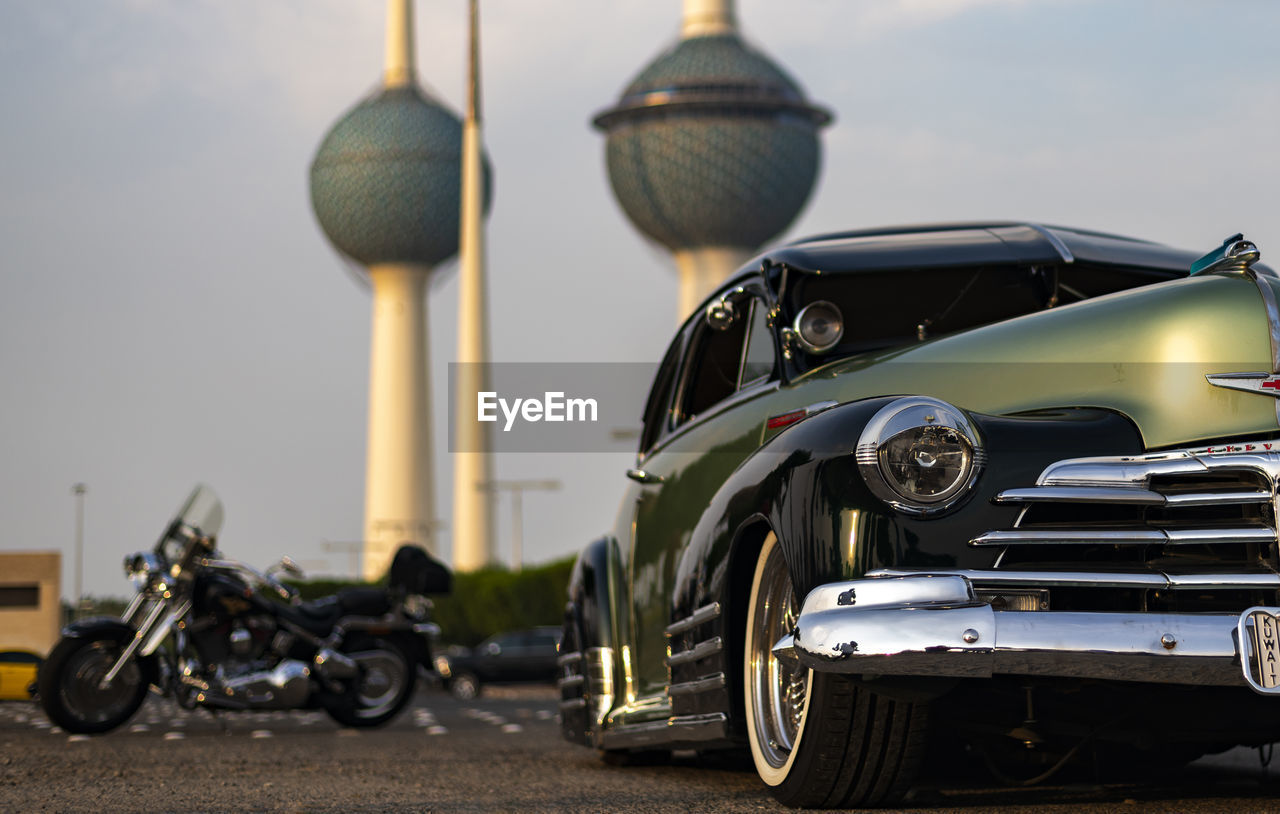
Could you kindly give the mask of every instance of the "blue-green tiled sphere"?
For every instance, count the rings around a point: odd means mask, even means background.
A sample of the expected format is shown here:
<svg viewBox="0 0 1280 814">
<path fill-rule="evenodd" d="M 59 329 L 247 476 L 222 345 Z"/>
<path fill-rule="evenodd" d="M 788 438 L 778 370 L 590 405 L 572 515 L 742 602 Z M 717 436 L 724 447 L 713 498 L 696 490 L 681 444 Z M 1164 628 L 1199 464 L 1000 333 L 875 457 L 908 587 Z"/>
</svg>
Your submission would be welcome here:
<svg viewBox="0 0 1280 814">
<path fill-rule="evenodd" d="M 365 266 L 381 263 L 408 262 L 434 266 L 452 256 L 458 250 L 462 129 L 460 119 L 441 105 L 429 99 L 414 85 L 384 89 L 355 107 L 339 120 L 325 137 L 312 164 L 310 175 L 312 205 L 321 226 L 336 248 Z M 486 209 L 488 179 L 486 171 Z"/>
<path fill-rule="evenodd" d="M 800 212 L 814 187 L 822 155 L 817 131 L 831 119 L 827 112 L 808 103 L 796 83 L 765 56 L 749 47 L 735 34 L 684 39 L 642 71 L 625 90 L 617 106 L 599 115 L 594 122 L 608 133 L 606 155 L 613 191 L 630 219 L 645 234 L 674 250 L 703 246 L 727 246 L 754 249 L 780 234 Z"/>
</svg>

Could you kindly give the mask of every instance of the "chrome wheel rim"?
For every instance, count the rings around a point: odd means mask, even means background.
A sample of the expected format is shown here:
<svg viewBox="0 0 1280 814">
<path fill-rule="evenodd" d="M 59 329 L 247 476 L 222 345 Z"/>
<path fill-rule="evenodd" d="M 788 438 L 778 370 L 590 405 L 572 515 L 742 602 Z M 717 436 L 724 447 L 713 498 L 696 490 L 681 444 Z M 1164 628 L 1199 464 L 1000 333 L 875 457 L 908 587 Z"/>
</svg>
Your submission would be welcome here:
<svg viewBox="0 0 1280 814">
<path fill-rule="evenodd" d="M 376 717 L 394 708 L 408 681 L 408 670 L 403 658 L 397 653 L 387 650 L 376 650 L 351 654 L 362 670 L 356 694 L 359 716 L 366 718 Z"/>
<path fill-rule="evenodd" d="M 82 722 L 93 724 L 105 722 L 131 712 L 141 681 L 141 673 L 135 661 L 128 661 L 107 686 L 103 687 L 99 685 L 119 657 L 121 650 L 114 642 L 97 641 L 75 652 L 65 665 L 59 687 L 59 694 L 65 709 Z"/>
<path fill-rule="evenodd" d="M 763 565 L 758 572 L 753 590 L 753 603 L 749 619 L 747 666 L 749 701 L 757 757 L 772 769 L 781 770 L 787 766 L 802 735 L 812 675 L 793 655 L 778 656 L 772 649 L 779 640 L 793 632 L 799 608 L 782 551 L 771 535 L 762 554 Z"/>
</svg>

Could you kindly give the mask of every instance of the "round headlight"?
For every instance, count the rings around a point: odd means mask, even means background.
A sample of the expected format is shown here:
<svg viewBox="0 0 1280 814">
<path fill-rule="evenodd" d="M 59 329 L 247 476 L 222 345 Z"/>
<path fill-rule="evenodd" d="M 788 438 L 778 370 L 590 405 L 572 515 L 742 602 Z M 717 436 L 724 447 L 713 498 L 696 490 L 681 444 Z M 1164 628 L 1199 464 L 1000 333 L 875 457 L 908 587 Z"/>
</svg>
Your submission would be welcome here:
<svg viewBox="0 0 1280 814">
<path fill-rule="evenodd" d="M 811 354 L 822 354 L 834 348 L 843 335 L 843 319 L 839 308 L 829 301 L 816 301 L 804 307 L 797 315 L 794 322 L 793 330 L 802 348 Z"/>
<path fill-rule="evenodd" d="M 938 512 L 955 504 L 969 491 L 985 461 L 985 453 L 976 429 L 963 411 L 942 401 L 923 397 L 907 397 L 891 402 L 874 415 L 860 437 L 856 454 L 860 471 L 869 488 L 875 495 L 901 511 L 923 515 Z"/>
</svg>

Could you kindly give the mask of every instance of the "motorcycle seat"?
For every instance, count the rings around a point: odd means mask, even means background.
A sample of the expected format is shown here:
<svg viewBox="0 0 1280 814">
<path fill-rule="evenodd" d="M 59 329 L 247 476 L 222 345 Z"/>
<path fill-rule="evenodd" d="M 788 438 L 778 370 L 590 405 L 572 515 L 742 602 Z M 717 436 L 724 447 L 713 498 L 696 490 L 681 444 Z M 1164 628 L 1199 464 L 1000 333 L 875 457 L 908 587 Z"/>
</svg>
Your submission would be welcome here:
<svg viewBox="0 0 1280 814">
<path fill-rule="evenodd" d="M 282 612 L 298 625 L 309 632 L 321 636 L 327 635 L 344 613 L 343 609 L 336 596 L 328 596 L 320 599 L 301 603 L 293 606 L 281 606 Z"/>
<path fill-rule="evenodd" d="M 381 616 L 391 610 L 391 602 L 386 589 L 373 587 L 350 587 L 341 589 L 337 595 L 337 600 L 340 604 L 345 614 L 368 616 Z"/>
</svg>

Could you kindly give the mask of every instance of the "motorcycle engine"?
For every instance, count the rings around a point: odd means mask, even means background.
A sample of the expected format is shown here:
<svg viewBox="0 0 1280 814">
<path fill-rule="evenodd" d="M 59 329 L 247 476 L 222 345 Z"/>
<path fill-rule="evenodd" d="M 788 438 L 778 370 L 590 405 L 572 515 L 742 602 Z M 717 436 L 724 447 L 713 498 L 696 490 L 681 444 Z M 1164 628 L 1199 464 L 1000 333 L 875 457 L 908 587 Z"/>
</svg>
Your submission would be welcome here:
<svg viewBox="0 0 1280 814">
<path fill-rule="evenodd" d="M 198 586 L 195 618 L 187 630 L 188 638 L 198 657 L 199 665 L 194 665 L 207 692 L 200 695 L 201 703 L 213 706 L 230 706 L 234 708 L 285 709 L 305 705 L 311 691 L 310 670 L 306 662 L 286 658 L 293 636 L 279 629 L 274 615 L 239 582 L 220 575 Z"/>
<path fill-rule="evenodd" d="M 220 576 L 202 580 L 197 589 L 197 613 L 188 634 L 202 663 L 206 665 L 221 665 L 227 675 L 236 675 L 250 669 L 258 669 L 278 661 L 280 655 L 271 653 L 271 644 L 277 630 L 275 618 L 249 596 L 243 583 Z"/>
</svg>

